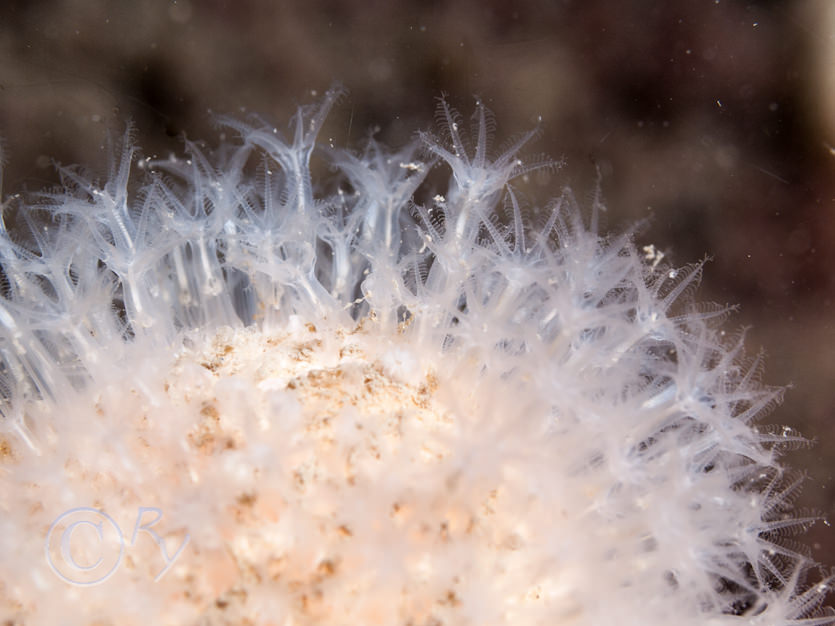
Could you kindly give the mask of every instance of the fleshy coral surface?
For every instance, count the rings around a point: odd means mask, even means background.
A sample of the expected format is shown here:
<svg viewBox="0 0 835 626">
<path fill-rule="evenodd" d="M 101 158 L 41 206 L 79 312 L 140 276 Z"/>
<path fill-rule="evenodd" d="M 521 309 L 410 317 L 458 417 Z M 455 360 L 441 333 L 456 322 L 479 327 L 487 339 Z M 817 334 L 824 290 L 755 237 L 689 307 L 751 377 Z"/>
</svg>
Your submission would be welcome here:
<svg viewBox="0 0 835 626">
<path fill-rule="evenodd" d="M 829 584 L 803 585 L 811 563 L 780 535 L 814 521 L 789 513 L 794 484 L 778 461 L 779 448 L 804 441 L 794 433 L 756 425 L 780 394 L 757 383 L 759 362 L 744 360 L 741 337 L 730 339 L 720 327 L 728 310 L 689 302 L 702 267 L 673 268 L 639 254 L 629 237 L 598 234 L 596 196 L 585 221 L 568 190 L 545 207 L 527 207 L 510 183 L 553 162 L 525 159 L 521 151 L 534 133 L 523 134 L 496 155 L 490 148 L 492 120 L 480 101 L 471 120 L 464 120 L 441 101 L 442 137 L 425 134 L 395 153 L 371 140 L 359 154 L 315 146 L 316 135 L 339 94 L 331 90 L 322 103 L 299 110 L 287 136 L 259 120 L 225 122 L 241 137 L 208 155 L 190 143 L 187 159 L 137 161 L 128 138 L 104 185 L 64 168 L 65 188 L 5 209 L 27 228 L 3 227 L 0 317 L 0 386 L 3 395 L 0 471 L 0 606 L 11 623 L 404 624 L 831 624 L 835 616 L 819 608 Z M 447 188 L 427 191 L 434 166 L 451 169 Z M 320 181 L 310 174 L 314 150 L 333 167 Z"/>
</svg>

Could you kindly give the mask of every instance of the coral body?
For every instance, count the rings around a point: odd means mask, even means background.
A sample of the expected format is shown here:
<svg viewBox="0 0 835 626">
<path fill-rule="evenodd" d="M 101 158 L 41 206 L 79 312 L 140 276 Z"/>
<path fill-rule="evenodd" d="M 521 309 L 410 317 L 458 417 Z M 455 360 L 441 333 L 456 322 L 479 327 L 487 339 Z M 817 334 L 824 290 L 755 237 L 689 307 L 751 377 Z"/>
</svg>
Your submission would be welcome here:
<svg viewBox="0 0 835 626">
<path fill-rule="evenodd" d="M 29 225 L 27 238 L 0 235 L 3 287 L 0 303 L 0 452 L 0 611 L 11 624 L 637 624 L 833 624 L 833 613 L 819 609 L 828 585 L 802 586 L 810 563 L 776 536 L 811 521 L 787 514 L 792 490 L 777 459 L 779 446 L 800 440 L 795 433 L 760 430 L 753 422 L 778 399 L 779 391 L 757 385 L 758 362 L 743 365 L 741 339 L 729 343 L 719 327 L 725 309 L 685 306 L 683 295 L 697 282 L 701 266 L 676 269 L 643 260 L 628 236 L 604 238 L 596 232 L 596 204 L 587 227 L 567 190 L 545 209 L 524 211 L 509 181 L 549 162 L 524 164 L 519 155 L 528 133 L 494 159 L 489 149 L 490 116 L 478 102 L 469 146 L 457 115 L 441 102 L 445 138 L 426 135 L 397 153 L 370 141 L 362 154 L 323 149 L 334 179 L 313 183 L 310 166 L 316 135 L 339 93 L 331 91 L 320 104 L 299 110 L 287 138 L 269 125 L 227 121 L 242 137 L 208 157 L 191 144 L 188 158 L 136 164 L 129 139 L 102 186 L 67 168 L 64 188 L 33 204 L 4 207 Z M 448 188 L 425 205 L 412 200 L 431 167 L 445 164 L 452 172 Z M 145 173 L 140 184 L 128 182 L 137 167 Z"/>
</svg>

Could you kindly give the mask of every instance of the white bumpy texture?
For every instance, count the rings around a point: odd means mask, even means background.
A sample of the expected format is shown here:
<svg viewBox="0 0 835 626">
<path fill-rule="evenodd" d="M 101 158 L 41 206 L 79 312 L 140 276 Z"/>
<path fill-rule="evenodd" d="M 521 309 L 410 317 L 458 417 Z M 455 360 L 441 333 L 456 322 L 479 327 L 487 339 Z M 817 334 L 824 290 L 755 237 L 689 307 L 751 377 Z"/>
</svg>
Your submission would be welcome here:
<svg viewBox="0 0 835 626">
<path fill-rule="evenodd" d="M 831 582 L 786 535 L 815 521 L 790 511 L 796 480 L 778 463 L 779 449 L 804 442 L 795 432 L 756 426 L 781 393 L 758 383 L 759 360 L 744 360 L 741 336 L 729 339 L 719 327 L 729 309 L 694 305 L 689 299 L 702 265 L 676 269 L 643 259 L 629 237 L 597 234 L 598 199 L 584 221 L 568 189 L 544 208 L 528 207 L 509 183 L 553 162 L 523 161 L 520 150 L 534 133 L 522 135 L 497 156 L 490 150 L 491 118 L 480 101 L 469 123 L 440 101 L 441 136 L 424 134 L 396 153 L 370 140 L 360 153 L 315 145 L 317 133 L 340 94 L 336 89 L 295 115 L 288 136 L 259 120 L 222 122 L 240 137 L 211 152 L 187 143 L 188 157 L 158 161 L 137 158 L 128 136 L 103 185 L 73 168 L 62 168 L 63 189 L 5 202 L 0 243 L 0 610 L 7 624 L 552 624 L 590 625 L 835 624 L 835 612 L 821 607 Z M 110 578 L 81 584 L 82 563 L 50 545 L 52 522 L 76 506 L 107 513 L 122 530 L 123 551 Z M 157 545 L 144 527 L 133 533 L 136 510 L 144 505 L 162 514 Z M 102 540 L 105 526 L 88 523 L 65 541 Z M 434 188 L 438 175 L 451 168 L 446 188 Z M 109 556 L 104 542 L 87 564 Z"/>
</svg>

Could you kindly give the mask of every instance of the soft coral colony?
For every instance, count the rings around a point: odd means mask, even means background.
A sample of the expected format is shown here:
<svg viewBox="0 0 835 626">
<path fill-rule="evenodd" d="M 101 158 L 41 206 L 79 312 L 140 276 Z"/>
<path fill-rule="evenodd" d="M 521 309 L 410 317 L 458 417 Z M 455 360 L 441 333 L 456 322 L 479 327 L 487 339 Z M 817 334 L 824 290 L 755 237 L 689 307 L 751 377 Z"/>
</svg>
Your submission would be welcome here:
<svg viewBox="0 0 835 626">
<path fill-rule="evenodd" d="M 756 383 L 758 364 L 743 359 L 741 339 L 728 343 L 719 327 L 724 310 L 685 305 L 683 294 L 698 281 L 700 266 L 675 269 L 643 260 L 627 236 L 604 237 L 583 220 L 568 190 L 544 208 L 527 210 L 509 182 L 539 166 L 519 156 L 528 133 L 496 157 L 489 149 L 490 116 L 478 101 L 468 135 L 459 116 L 442 100 L 443 138 L 426 134 L 396 153 L 370 140 L 361 153 L 315 146 L 316 135 L 339 94 L 335 90 L 294 116 L 288 136 L 261 122 L 225 122 L 241 137 L 208 155 L 190 144 L 188 158 L 137 162 L 129 138 L 103 185 L 63 168 L 64 188 L 28 201 L 11 198 L 4 207 L 0 312 L 0 508 L 0 611 L 12 624 L 579 624 L 835 624 L 835 612 L 821 608 L 829 582 L 799 550 L 777 537 L 812 521 L 789 514 L 793 486 L 777 459 L 780 446 L 800 440 L 793 432 L 760 430 L 755 424 L 780 393 Z M 426 191 L 432 167 L 452 169 L 447 189 Z M 310 161 L 315 151 L 332 166 L 325 180 L 312 180 Z M 67 514 L 99 516 L 71 525 Z"/>
</svg>

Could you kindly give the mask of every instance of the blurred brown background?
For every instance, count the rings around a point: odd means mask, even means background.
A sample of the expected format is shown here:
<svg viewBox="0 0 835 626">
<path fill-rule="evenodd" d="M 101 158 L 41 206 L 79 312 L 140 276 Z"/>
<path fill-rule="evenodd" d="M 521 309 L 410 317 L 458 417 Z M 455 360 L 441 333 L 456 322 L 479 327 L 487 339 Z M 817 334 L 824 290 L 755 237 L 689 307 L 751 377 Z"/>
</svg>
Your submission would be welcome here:
<svg viewBox="0 0 835 626">
<path fill-rule="evenodd" d="M 638 245 L 655 244 L 679 265 L 711 255 L 699 299 L 742 305 L 728 327 L 752 326 L 747 342 L 753 355 L 760 346 L 767 352 L 766 383 L 793 383 L 784 404 L 765 421 L 791 425 L 819 441 L 814 448 L 789 455 L 789 462 L 810 475 L 799 503 L 835 519 L 835 244 L 835 3 L 830 0 L 560 0 L 425 2 L 398 0 L 306 0 L 302 2 L 255 0 L 4 0 L 0 5 L 0 124 L 5 164 L 3 193 L 38 189 L 57 180 L 51 161 L 103 168 L 105 129 L 121 133 L 126 119 L 134 120 L 145 155 L 180 151 L 180 137 L 218 141 L 211 113 L 259 112 L 283 124 L 297 107 L 338 80 L 351 91 L 330 118 L 324 134 L 338 145 L 354 145 L 378 124 L 382 140 L 398 143 L 409 139 L 416 128 L 432 128 L 436 96 L 445 91 L 453 104 L 468 114 L 477 93 L 496 114 L 499 141 L 543 119 L 543 136 L 531 150 L 566 158 L 566 166 L 549 180 L 539 180 L 543 199 L 569 180 L 582 201 L 589 197 L 599 165 L 608 206 L 607 223 L 615 231 L 647 216 L 650 225 L 638 235 Z M 835 528 L 817 524 L 807 538 L 817 559 L 835 566 Z"/>
</svg>

